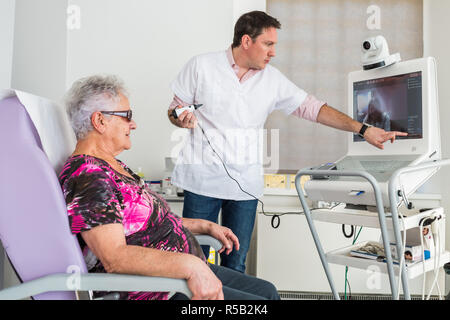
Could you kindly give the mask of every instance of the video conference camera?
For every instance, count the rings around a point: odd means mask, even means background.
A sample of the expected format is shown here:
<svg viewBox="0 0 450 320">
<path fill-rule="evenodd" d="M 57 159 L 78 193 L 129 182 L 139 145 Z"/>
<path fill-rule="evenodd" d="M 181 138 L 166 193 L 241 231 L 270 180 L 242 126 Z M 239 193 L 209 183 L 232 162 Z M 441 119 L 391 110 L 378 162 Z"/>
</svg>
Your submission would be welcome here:
<svg viewBox="0 0 450 320">
<path fill-rule="evenodd" d="M 399 53 L 394 54 L 390 56 L 388 45 L 386 39 L 382 36 L 376 36 L 364 40 L 362 44 L 362 55 L 361 59 L 363 68 L 365 70 L 369 70 L 388 66 L 400 61 L 402 60 Z"/>
</svg>

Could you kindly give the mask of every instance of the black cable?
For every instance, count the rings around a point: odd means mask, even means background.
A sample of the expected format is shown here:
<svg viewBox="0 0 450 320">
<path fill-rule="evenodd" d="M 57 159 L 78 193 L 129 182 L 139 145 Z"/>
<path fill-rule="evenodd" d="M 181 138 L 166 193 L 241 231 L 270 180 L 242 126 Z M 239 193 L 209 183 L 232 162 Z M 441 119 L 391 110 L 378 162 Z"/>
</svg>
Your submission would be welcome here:
<svg viewBox="0 0 450 320">
<path fill-rule="evenodd" d="M 264 212 L 264 203 L 253 195 L 246 191 L 242 189 L 242 188 L 238 181 L 230 175 L 226 166 L 224 162 L 220 156 L 212 146 L 204 130 L 200 125 L 201 124 L 197 123 L 209 145 L 214 153 L 217 155 L 221 162 L 227 174 L 230 178 L 236 182 L 241 191 L 250 196 L 261 203 L 263 214 Z"/>
<path fill-rule="evenodd" d="M 277 229 L 279 227 L 280 223 L 280 216 L 278 215 L 273 215 L 272 219 L 271 220 L 271 226 L 275 229 Z M 275 221 L 277 221 L 277 223 L 275 226 Z"/>
<path fill-rule="evenodd" d="M 240 184 L 236 179 L 231 176 L 224 162 L 220 156 L 213 147 L 204 130 L 200 125 L 201 124 L 197 123 L 210 147 L 212 150 L 217 156 L 221 162 L 227 174 L 232 180 L 236 182 L 240 190 L 246 194 L 250 196 L 256 200 L 260 203 L 261 203 L 261 208 L 262 212 L 265 216 L 269 216 L 270 214 L 266 214 L 265 210 L 264 209 L 264 203 L 253 195 L 243 189 Z M 283 213 L 279 214 L 278 213 L 274 214 L 271 214 L 272 215 L 271 226 L 275 229 L 279 227 L 280 223 L 280 216 L 284 215 L 285 214 L 295 214 L 293 213 Z M 298 212 L 300 213 L 296 213 L 296 214 L 300 214 L 303 212 Z M 274 224 L 276 220 L 278 223 Z"/>
<path fill-rule="evenodd" d="M 215 153 L 221 162 L 227 174 L 232 180 L 236 182 L 240 190 L 246 194 L 250 196 L 256 200 L 261 203 L 261 208 L 263 215 L 268 216 L 272 216 L 271 222 L 271 226 L 275 229 L 279 227 L 280 223 L 280 216 L 287 214 L 301 214 L 305 212 L 293 212 L 279 213 L 269 214 L 265 212 L 264 207 L 264 203 L 253 195 L 243 189 L 240 184 L 236 179 L 231 176 L 224 162 L 220 156 L 213 147 L 206 134 L 204 130 L 197 121 L 197 124 L 201 130 L 205 138 L 213 152 Z M 314 208 L 309 211 L 313 211 L 318 209 L 320 208 Z M 331 209 L 332 209 L 338 205 L 339 205 L 339 203 L 330 208 Z M 275 222 L 276 221 L 279 223 L 275 224 Z"/>
<path fill-rule="evenodd" d="M 351 230 L 350 234 L 346 234 L 346 230 L 345 229 L 346 225 L 344 224 L 342 224 L 342 231 L 343 233 L 346 238 L 350 238 L 353 237 L 355 228 L 353 227 L 355 226 L 351 225 Z"/>
</svg>

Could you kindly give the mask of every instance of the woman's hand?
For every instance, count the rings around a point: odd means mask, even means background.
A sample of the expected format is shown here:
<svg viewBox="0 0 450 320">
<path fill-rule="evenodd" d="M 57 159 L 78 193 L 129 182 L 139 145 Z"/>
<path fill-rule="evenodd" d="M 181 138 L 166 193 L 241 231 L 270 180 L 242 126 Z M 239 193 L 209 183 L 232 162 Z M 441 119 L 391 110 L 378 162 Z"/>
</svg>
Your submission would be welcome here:
<svg viewBox="0 0 450 320">
<path fill-rule="evenodd" d="M 182 218 L 183 226 L 190 230 L 193 234 L 206 234 L 211 236 L 222 242 L 223 246 L 218 252 L 220 253 L 224 252 L 224 250 L 227 255 L 233 250 L 233 246 L 236 251 L 240 248 L 239 240 L 236 235 L 228 228 L 209 221 L 208 220 L 200 219 Z"/>
<path fill-rule="evenodd" d="M 198 258 L 192 255 L 184 255 L 187 262 L 189 259 L 189 274 L 187 278 L 187 284 L 192 293 L 192 300 L 223 300 L 224 298 L 222 287 L 222 283 L 216 276 L 212 271 L 207 264 Z"/>
<path fill-rule="evenodd" d="M 217 252 L 221 253 L 225 251 L 228 256 L 232 250 L 234 245 L 235 250 L 238 251 L 240 246 L 239 241 L 236 235 L 232 231 L 232 230 L 226 227 L 210 222 L 208 234 L 222 242 L 224 246 Z"/>
</svg>

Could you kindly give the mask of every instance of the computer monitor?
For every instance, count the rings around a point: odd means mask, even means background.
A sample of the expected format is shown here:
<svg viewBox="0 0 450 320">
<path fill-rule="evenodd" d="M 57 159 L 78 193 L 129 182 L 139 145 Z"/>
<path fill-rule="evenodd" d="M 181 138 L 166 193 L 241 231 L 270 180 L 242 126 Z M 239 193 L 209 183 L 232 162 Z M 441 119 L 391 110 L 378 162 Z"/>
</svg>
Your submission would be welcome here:
<svg viewBox="0 0 450 320">
<path fill-rule="evenodd" d="M 334 163 L 334 168 L 338 171 L 365 171 L 373 176 L 379 185 L 384 206 L 389 206 L 388 184 L 395 171 L 401 168 L 440 159 L 441 155 L 439 126 L 439 111 L 437 95 L 437 85 L 436 64 L 434 58 L 423 58 L 398 63 L 378 69 L 349 73 L 348 94 L 348 115 L 360 122 L 366 122 L 389 131 L 401 131 L 409 133 L 407 137 L 398 137 L 394 143 L 386 142 L 383 149 L 379 149 L 368 143 L 355 134 L 348 134 L 348 150 L 346 155 Z M 376 205 L 375 196 L 372 185 L 366 180 L 356 176 L 332 176 L 327 179 L 312 179 L 305 183 L 305 190 L 312 201 L 324 200 L 359 205 Z M 408 196 L 414 192 L 428 180 L 438 169 L 438 167 L 404 174 L 394 182 L 394 188 L 401 191 Z"/>
<path fill-rule="evenodd" d="M 369 80 L 361 81 L 353 83 L 353 118 L 357 120 L 383 129 L 387 131 L 396 131 L 407 132 L 409 136 L 403 137 L 399 137 L 399 139 L 423 139 L 422 98 L 422 73 L 419 71 L 410 73 Z M 363 141 L 363 138 L 355 134 L 352 141 Z"/>
<path fill-rule="evenodd" d="M 389 142 L 384 144 L 384 150 L 380 150 L 368 144 L 357 134 L 349 135 L 349 144 L 348 153 L 352 155 L 371 155 L 430 154 L 440 155 L 439 112 L 437 98 L 436 64 L 434 58 L 422 58 L 398 63 L 388 67 L 365 71 L 357 71 L 349 74 L 348 83 L 348 114 L 358 121 L 363 122 L 382 128 L 387 131 L 398 131 L 407 132 L 409 136 L 403 137 L 399 136 L 394 144 Z"/>
</svg>

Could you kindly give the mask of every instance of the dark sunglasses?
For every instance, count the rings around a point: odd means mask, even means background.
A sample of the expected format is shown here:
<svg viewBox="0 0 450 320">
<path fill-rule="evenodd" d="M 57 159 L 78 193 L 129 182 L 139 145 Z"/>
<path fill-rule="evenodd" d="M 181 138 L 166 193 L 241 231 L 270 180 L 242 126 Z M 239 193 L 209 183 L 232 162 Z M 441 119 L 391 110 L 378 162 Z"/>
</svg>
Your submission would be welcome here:
<svg viewBox="0 0 450 320">
<path fill-rule="evenodd" d="M 132 110 L 128 110 L 126 111 L 99 111 L 104 114 L 105 114 L 118 116 L 126 118 L 130 121 L 132 120 Z"/>
</svg>

